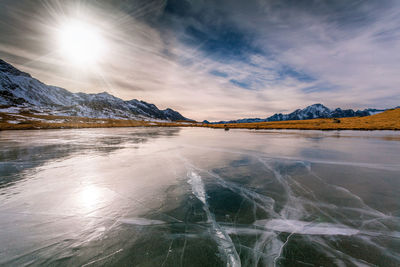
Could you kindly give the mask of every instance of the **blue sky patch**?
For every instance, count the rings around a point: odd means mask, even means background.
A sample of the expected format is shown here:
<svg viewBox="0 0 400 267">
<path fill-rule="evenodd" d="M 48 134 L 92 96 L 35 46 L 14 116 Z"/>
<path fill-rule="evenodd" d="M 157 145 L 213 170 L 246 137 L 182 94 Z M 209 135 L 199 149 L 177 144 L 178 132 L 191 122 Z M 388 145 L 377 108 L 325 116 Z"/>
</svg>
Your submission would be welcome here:
<svg viewBox="0 0 400 267">
<path fill-rule="evenodd" d="M 225 73 L 217 70 L 214 70 L 210 71 L 210 75 L 211 73 L 212 75 L 225 78 L 228 77 L 228 74 Z"/>
<path fill-rule="evenodd" d="M 234 79 L 230 79 L 229 82 L 234 85 L 240 87 L 244 89 L 251 90 L 252 88 L 251 89 L 251 84 L 246 82 L 240 81 Z"/>
</svg>

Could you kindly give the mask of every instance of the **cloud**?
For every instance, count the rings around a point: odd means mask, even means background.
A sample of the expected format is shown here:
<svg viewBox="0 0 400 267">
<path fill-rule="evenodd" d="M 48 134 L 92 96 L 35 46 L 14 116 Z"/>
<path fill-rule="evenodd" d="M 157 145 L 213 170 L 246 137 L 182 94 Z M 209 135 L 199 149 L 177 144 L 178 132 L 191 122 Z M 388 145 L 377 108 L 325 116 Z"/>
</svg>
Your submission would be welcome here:
<svg viewBox="0 0 400 267">
<path fill-rule="evenodd" d="M 274 55 L 275 60 L 291 68 L 318 82 L 319 90 L 303 90 L 305 94 L 310 95 L 311 99 L 321 99 L 317 101 L 333 106 L 358 107 L 374 106 L 385 107 L 392 107 L 398 105 L 400 99 L 397 85 L 400 78 L 397 74 L 400 69 L 399 59 L 400 35 L 400 3 L 393 1 L 361 1 L 351 4 L 341 1 L 335 1 L 333 5 L 320 5 L 323 1 L 315 2 L 306 9 L 301 4 L 297 6 L 293 5 L 274 6 L 270 0 L 264 3 L 264 16 L 255 16 L 244 19 L 245 13 L 238 18 L 237 23 L 244 22 L 248 28 L 258 32 L 257 44 Z M 256 25 L 265 25 L 261 30 Z"/>
<path fill-rule="evenodd" d="M 161 108 L 174 108 L 189 118 L 215 120 L 248 117 L 266 117 L 276 112 L 291 110 L 321 101 L 331 107 L 396 107 L 400 99 L 398 86 L 400 30 L 399 3 L 392 1 L 359 1 L 352 3 L 336 0 L 334 5 L 323 1 L 267 1 L 256 0 L 242 1 L 178 1 L 133 1 L 115 0 L 90 2 L 86 1 L 51 2 L 23 1 L 16 4 L 12 1 L 0 5 L 0 16 L 0 33 L 2 37 L 0 43 L 0 56 L 47 83 L 64 87 L 70 90 L 94 93 L 106 91 L 125 99 L 137 98 L 154 103 Z M 66 63 L 62 55 L 57 53 L 53 35 L 61 18 L 78 15 L 100 27 L 107 41 L 108 53 L 96 66 L 82 70 Z"/>
</svg>

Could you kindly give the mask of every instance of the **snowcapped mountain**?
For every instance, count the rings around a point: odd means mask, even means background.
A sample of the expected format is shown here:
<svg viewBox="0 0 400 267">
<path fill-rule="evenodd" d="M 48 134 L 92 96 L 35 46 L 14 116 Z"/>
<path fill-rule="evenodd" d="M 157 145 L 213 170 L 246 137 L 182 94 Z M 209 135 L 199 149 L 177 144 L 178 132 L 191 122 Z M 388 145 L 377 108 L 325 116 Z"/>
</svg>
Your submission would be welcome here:
<svg viewBox="0 0 400 267">
<path fill-rule="evenodd" d="M 351 109 L 343 110 L 339 108 L 332 110 L 321 104 L 314 104 L 302 109 L 298 109 L 291 113 L 287 114 L 278 113 L 274 115 L 264 119 L 256 118 L 251 118 L 235 120 L 215 122 L 216 124 L 225 123 L 244 123 L 263 122 L 274 121 L 297 120 L 302 120 L 320 118 L 330 118 L 353 117 L 358 117 L 367 116 L 379 113 L 386 110 L 372 109 L 359 110 L 355 111 Z"/>
<path fill-rule="evenodd" d="M 33 77 L 29 74 L 21 71 L 4 61 L 0 59 L 0 106 L 20 107 L 24 109 L 39 113 L 43 113 L 55 115 L 76 116 L 94 118 L 107 118 L 126 119 L 145 120 L 154 119 L 174 121 L 179 120 L 190 120 L 183 116 L 178 112 L 168 108 L 164 110 L 160 110 L 153 104 L 134 99 L 126 101 L 111 95 L 106 92 L 97 94 L 73 93 L 59 87 L 46 85 Z"/>
</svg>

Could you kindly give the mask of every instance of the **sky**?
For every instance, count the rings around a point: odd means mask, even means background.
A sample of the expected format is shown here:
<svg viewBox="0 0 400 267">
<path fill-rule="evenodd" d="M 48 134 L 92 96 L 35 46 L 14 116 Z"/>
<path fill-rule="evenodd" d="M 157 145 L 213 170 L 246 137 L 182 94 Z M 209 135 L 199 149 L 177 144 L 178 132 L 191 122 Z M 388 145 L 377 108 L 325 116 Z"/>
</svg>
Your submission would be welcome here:
<svg viewBox="0 0 400 267">
<path fill-rule="evenodd" d="M 160 108 L 173 108 L 189 118 L 200 120 L 219 120 L 260 117 L 264 118 L 278 112 L 288 112 L 316 103 L 321 103 L 331 108 L 388 108 L 400 105 L 400 1 L 396 0 L 212 0 L 68 0 L 0 0 L 0 58 L 29 73 L 44 83 L 59 86 L 74 92 L 98 93 L 106 91 L 125 100 L 138 99 L 155 104 Z M 95 30 L 101 38 L 92 43 L 91 51 L 101 47 L 95 61 L 80 63 L 72 61 L 60 44 L 60 34 L 71 21 L 79 21 Z"/>
</svg>

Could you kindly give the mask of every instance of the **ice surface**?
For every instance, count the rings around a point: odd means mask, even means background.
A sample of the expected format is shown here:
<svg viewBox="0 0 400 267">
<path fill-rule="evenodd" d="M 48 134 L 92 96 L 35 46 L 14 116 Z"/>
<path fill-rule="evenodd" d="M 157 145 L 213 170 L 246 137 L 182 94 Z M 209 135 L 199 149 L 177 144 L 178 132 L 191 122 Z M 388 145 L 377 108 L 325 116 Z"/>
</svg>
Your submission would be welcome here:
<svg viewBox="0 0 400 267">
<path fill-rule="evenodd" d="M 165 128 L 125 128 L 121 129 L 81 129 L 34 131 L 2 131 L 0 137 L 0 265 L 17 266 L 32 264 L 37 266 L 58 265 L 228 266 L 399 266 L 400 225 L 398 197 L 400 193 L 399 136 L 397 132 L 339 132 L 265 131 L 234 130 L 227 132 L 213 129 Z"/>
</svg>

